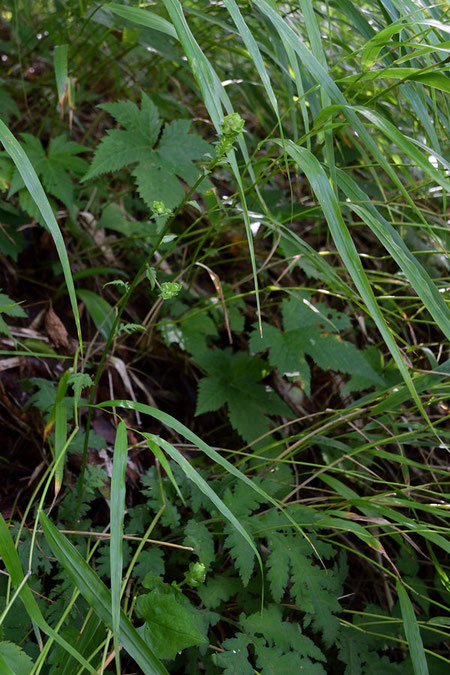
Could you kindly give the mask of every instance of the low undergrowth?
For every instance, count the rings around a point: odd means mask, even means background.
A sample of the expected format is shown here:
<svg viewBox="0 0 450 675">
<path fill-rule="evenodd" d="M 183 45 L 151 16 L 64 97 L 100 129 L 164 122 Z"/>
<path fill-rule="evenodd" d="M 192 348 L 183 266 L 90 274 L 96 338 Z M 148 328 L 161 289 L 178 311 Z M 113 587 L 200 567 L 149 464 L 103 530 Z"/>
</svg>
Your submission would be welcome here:
<svg viewBox="0 0 450 675">
<path fill-rule="evenodd" d="M 448 255 L 448 11 L 445 5 L 392 1 L 310 3 L 238 2 L 204 3 L 170 0 L 146 5 L 87 2 L 23 3 L 17 0 L 0 9 L 1 102 L 0 205 L 0 396 L 3 446 L 0 497 L 0 672 L 5 674 L 158 673 L 249 673 L 442 674 L 448 671 L 449 548 L 447 519 L 449 354 Z"/>
</svg>

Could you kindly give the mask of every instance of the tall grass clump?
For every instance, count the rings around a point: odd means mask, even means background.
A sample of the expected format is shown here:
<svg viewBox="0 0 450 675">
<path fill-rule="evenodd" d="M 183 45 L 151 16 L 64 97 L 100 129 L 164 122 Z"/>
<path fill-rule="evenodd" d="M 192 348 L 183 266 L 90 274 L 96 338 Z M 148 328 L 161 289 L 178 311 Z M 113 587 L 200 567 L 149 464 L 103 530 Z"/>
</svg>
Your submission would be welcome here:
<svg viewBox="0 0 450 675">
<path fill-rule="evenodd" d="M 51 4 L 13 0 L 0 9 L 0 57 L 5 70 L 0 79 L 0 253 L 3 264 L 0 299 L 0 397 L 3 433 L 0 533 L 0 673 L 243 673 L 444 674 L 449 668 L 448 412 L 450 363 L 449 258 L 449 21 L 445 3 L 386 0 L 276 3 L 270 0 L 207 2 L 113 3 L 63 0 Z"/>
</svg>

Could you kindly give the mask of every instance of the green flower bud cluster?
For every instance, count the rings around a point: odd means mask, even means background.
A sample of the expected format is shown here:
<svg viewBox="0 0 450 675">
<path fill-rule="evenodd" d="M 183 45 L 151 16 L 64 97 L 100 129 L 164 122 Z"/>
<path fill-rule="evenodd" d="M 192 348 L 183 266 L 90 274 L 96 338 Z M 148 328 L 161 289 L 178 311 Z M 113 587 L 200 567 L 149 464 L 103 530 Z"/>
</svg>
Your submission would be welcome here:
<svg viewBox="0 0 450 675">
<path fill-rule="evenodd" d="M 154 201 L 153 200 L 152 205 L 153 216 L 159 217 L 164 216 L 171 215 L 172 211 L 165 206 L 164 202 L 160 201 Z"/>
<path fill-rule="evenodd" d="M 173 297 L 177 296 L 180 291 L 182 287 L 180 283 L 174 282 L 165 282 L 160 285 L 160 297 L 164 299 L 164 300 L 173 298 Z"/>
<path fill-rule="evenodd" d="M 194 563 L 190 563 L 189 569 L 185 574 L 185 581 L 191 588 L 197 587 L 201 584 L 205 582 L 206 576 L 206 569 L 205 565 L 199 562 Z"/>
<path fill-rule="evenodd" d="M 221 126 L 222 128 L 222 134 L 216 146 L 216 153 L 217 157 L 221 157 L 227 154 L 233 147 L 234 143 L 239 135 L 243 131 L 244 125 L 244 121 L 238 113 L 233 113 L 226 116 L 223 121 Z"/>
</svg>

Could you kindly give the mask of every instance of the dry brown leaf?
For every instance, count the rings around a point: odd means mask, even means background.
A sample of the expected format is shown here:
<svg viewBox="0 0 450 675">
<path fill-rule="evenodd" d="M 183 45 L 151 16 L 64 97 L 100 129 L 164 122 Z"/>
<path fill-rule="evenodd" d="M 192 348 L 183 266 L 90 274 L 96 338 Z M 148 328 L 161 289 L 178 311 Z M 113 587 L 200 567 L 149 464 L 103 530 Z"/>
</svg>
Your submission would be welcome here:
<svg viewBox="0 0 450 675">
<path fill-rule="evenodd" d="M 69 340 L 67 331 L 63 323 L 54 311 L 52 307 L 50 307 L 45 316 L 45 328 L 48 335 L 56 347 L 63 346 L 69 349 Z"/>
</svg>

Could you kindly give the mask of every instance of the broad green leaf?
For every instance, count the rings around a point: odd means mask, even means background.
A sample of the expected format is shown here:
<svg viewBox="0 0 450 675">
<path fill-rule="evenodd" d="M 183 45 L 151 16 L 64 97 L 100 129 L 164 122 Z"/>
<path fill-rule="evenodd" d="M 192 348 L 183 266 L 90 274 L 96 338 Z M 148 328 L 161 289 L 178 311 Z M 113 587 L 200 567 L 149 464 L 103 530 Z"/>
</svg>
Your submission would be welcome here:
<svg viewBox="0 0 450 675">
<path fill-rule="evenodd" d="M 115 316 L 113 307 L 103 298 L 96 293 L 86 289 L 78 289 L 77 294 L 81 300 L 85 303 L 87 311 L 88 311 L 96 327 L 104 338 L 106 341 L 113 330 Z"/>
<path fill-rule="evenodd" d="M 160 659 L 174 659 L 179 651 L 191 646 L 204 644 L 206 640 L 195 625 L 193 614 L 171 594 L 162 594 L 155 590 L 138 597 L 136 607 L 137 614 L 146 621 L 143 635 L 150 644 L 152 649 Z"/>
<path fill-rule="evenodd" d="M 62 534 L 41 511 L 40 518 L 46 539 L 55 556 L 67 573 L 78 590 L 99 617 L 107 626 L 112 627 L 111 594 L 96 574 L 66 537 Z M 124 648 L 147 675 L 166 675 L 167 671 L 138 633 L 121 609 L 120 620 L 119 638 Z M 96 671 L 89 666 L 90 673 Z"/>
<path fill-rule="evenodd" d="M 146 94 L 142 91 L 140 108 L 130 101 L 104 104 L 100 106 L 115 118 L 125 129 L 115 129 L 107 131 L 96 150 L 92 164 L 84 179 L 87 180 L 104 173 L 109 173 L 133 165 L 132 174 L 135 178 L 139 193 L 150 209 L 154 202 L 161 202 L 169 209 L 175 208 L 183 199 L 185 191 L 179 180 L 183 180 L 189 185 L 193 185 L 201 173 L 193 162 L 212 150 L 209 144 L 197 135 L 189 133 L 190 120 L 175 120 L 165 125 L 161 136 L 159 136 L 162 125 L 157 108 Z"/>
<path fill-rule="evenodd" d="M 264 377 L 264 362 L 257 358 L 253 358 L 242 352 L 234 353 L 229 348 L 222 350 L 206 350 L 196 355 L 195 360 L 208 372 L 208 376 L 199 381 L 196 415 L 217 409 L 226 403 L 228 410 L 230 422 L 233 427 L 249 444 L 271 428 L 267 414 L 291 416 L 291 411 L 282 400 L 272 391 L 268 391 L 259 381 Z"/>
<path fill-rule="evenodd" d="M 250 350 L 256 353 L 270 349 L 269 362 L 283 374 L 300 379 L 307 394 L 310 394 L 310 370 L 304 355 L 307 354 L 324 370 L 330 369 L 339 372 L 357 375 L 361 378 L 362 388 L 383 384 L 382 380 L 362 354 L 353 344 L 342 339 L 336 334 L 340 327 L 349 329 L 348 317 L 337 313 L 322 303 L 311 304 L 308 294 L 303 294 L 301 299 L 290 298 L 282 300 L 283 332 L 274 326 L 264 324 L 264 336 L 262 340 L 257 329 L 250 336 Z"/>
<path fill-rule="evenodd" d="M 237 633 L 235 637 L 227 639 L 223 643 L 224 652 L 218 654 L 216 658 L 218 664 L 223 670 L 223 675 L 254 675 L 255 671 L 248 661 L 248 647 L 251 643 L 250 637 L 242 633 Z"/>
</svg>

